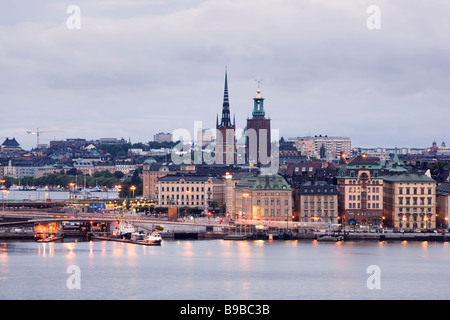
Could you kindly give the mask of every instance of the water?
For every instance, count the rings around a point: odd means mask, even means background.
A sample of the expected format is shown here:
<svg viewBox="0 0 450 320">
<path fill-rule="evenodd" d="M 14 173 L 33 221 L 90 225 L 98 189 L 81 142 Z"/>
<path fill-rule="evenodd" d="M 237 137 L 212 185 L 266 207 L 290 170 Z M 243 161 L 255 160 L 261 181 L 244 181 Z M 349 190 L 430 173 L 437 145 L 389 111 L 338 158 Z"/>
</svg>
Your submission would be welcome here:
<svg viewBox="0 0 450 320">
<path fill-rule="evenodd" d="M 106 241 L 51 243 L 19 242 L 0 242 L 0 299 L 129 299 L 246 300 L 353 299 L 447 299 L 450 289 L 449 285 L 450 273 L 450 244 L 425 242 L 340 242 L 294 241 L 227 241 L 223 240 L 177 241 L 164 241 L 160 248 Z M 379 266 L 379 289 L 369 289 L 367 283 L 372 274 L 367 272 L 367 268 L 372 265 Z M 76 266 L 79 271 L 77 280 L 80 288 L 69 288 L 68 279 L 76 274 L 67 271 L 70 266 Z"/>
</svg>

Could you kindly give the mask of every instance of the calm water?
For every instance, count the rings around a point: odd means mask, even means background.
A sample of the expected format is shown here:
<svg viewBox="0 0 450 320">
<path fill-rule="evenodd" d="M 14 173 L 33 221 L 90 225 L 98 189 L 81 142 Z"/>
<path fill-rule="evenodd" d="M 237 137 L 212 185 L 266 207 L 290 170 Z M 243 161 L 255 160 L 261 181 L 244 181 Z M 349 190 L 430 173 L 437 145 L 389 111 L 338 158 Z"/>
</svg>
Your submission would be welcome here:
<svg viewBox="0 0 450 320">
<path fill-rule="evenodd" d="M 447 299 L 450 292 L 450 243 L 404 242 L 381 243 L 375 242 L 348 242 L 342 243 L 298 241 L 226 241 L 222 240 L 182 241 L 165 241 L 161 247 L 152 247 L 103 241 L 68 243 L 0 242 L 0 299 L 185 299 L 190 300 L 205 299 L 209 300 L 224 299 L 229 300 L 268 299 L 272 300 L 303 299 Z M 366 272 L 370 265 L 378 265 L 380 289 L 368 290 L 367 279 L 372 275 Z M 67 280 L 75 274 L 68 273 L 68 267 L 75 265 L 79 270 L 77 281 L 81 288 L 68 288 Z"/>
</svg>

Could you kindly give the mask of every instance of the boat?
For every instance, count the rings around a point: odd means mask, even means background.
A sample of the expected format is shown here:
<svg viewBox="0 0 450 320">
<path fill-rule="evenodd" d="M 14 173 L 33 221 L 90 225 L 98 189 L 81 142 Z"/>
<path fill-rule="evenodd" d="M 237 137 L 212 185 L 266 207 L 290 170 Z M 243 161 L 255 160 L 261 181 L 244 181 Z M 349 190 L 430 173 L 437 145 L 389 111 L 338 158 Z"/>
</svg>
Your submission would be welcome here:
<svg viewBox="0 0 450 320">
<path fill-rule="evenodd" d="M 144 243 L 142 244 L 153 245 L 161 245 L 162 241 L 162 237 L 160 233 L 156 232 L 153 232 L 147 236 L 142 242 Z"/>
<path fill-rule="evenodd" d="M 339 241 L 343 241 L 344 239 L 344 237 L 342 236 L 332 236 L 327 235 L 319 237 L 316 239 L 319 241 L 330 241 L 334 242 Z"/>
<path fill-rule="evenodd" d="M 120 238 L 126 238 L 130 239 L 133 233 L 137 232 L 136 231 L 135 227 L 132 224 L 124 222 L 119 224 L 118 228 L 113 231 L 113 236 Z"/>
<path fill-rule="evenodd" d="M 145 232 L 144 234 L 141 230 L 140 232 L 135 232 L 131 233 L 131 240 L 136 241 L 141 241 L 145 240 L 146 236 L 145 238 Z"/>
<path fill-rule="evenodd" d="M 63 239 L 63 236 L 58 236 L 54 234 L 38 233 L 36 233 L 35 236 L 36 241 L 39 242 L 52 242 Z"/>
</svg>

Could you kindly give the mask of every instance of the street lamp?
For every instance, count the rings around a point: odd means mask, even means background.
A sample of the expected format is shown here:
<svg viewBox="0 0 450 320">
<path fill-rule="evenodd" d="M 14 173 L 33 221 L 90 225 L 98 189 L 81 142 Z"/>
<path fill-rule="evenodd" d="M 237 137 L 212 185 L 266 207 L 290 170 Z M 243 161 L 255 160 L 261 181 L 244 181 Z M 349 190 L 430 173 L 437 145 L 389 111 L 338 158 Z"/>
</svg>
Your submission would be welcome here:
<svg viewBox="0 0 450 320">
<path fill-rule="evenodd" d="M 132 198 L 134 198 L 134 193 L 136 189 L 136 187 L 135 186 L 131 186 L 130 189 L 131 191 L 132 189 L 132 194 L 133 194 Z"/>
</svg>

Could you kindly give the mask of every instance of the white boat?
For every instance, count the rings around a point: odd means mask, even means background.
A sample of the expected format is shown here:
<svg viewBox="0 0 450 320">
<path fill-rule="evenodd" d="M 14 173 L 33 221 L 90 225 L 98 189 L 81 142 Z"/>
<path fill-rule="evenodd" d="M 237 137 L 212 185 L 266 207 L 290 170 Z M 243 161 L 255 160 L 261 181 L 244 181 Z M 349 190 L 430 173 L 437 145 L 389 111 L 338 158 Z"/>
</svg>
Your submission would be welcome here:
<svg viewBox="0 0 450 320">
<path fill-rule="evenodd" d="M 154 245 L 160 245 L 162 241 L 162 237 L 160 233 L 154 232 L 150 234 L 149 234 L 145 240 L 143 241 L 147 244 Z"/>
<path fill-rule="evenodd" d="M 118 228 L 113 231 L 113 235 L 117 237 L 126 237 L 131 238 L 131 234 L 135 233 L 136 231 L 135 227 L 132 224 L 128 223 L 121 223 L 118 227 Z"/>
</svg>

